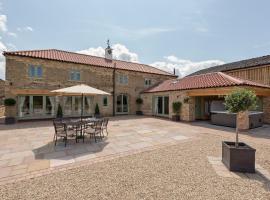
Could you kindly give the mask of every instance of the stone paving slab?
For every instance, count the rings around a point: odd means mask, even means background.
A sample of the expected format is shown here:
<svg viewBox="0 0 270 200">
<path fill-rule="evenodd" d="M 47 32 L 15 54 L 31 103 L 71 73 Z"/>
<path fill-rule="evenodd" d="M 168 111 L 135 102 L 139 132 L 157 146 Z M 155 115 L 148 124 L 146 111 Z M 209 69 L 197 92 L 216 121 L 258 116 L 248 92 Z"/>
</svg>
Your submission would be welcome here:
<svg viewBox="0 0 270 200">
<path fill-rule="evenodd" d="M 210 163 L 218 176 L 229 178 L 248 178 L 254 180 L 256 180 L 262 182 L 266 182 L 270 183 L 270 173 L 258 164 L 256 162 L 256 166 L 255 168 L 256 172 L 254 173 L 247 173 L 233 172 L 229 171 L 225 165 L 223 164 L 222 159 L 223 158 L 219 157 L 208 156 L 207 158 L 209 163 Z"/>
<path fill-rule="evenodd" d="M 138 118 L 139 119 L 109 121 L 109 135 L 102 140 L 96 143 L 88 139 L 84 142 L 77 143 L 73 140 L 68 141 L 66 148 L 63 142 L 59 141 L 55 147 L 53 141 L 54 130 L 51 122 L 26 122 L 6 127 L 0 131 L 0 160 L 0 182 L 4 182 L 17 180 L 21 180 L 26 177 L 32 177 L 50 173 L 57 169 L 62 170 L 67 168 L 67 166 L 71 167 L 79 165 L 86 162 L 97 162 L 112 158 L 116 158 L 119 156 L 128 155 L 168 145 L 172 145 L 193 138 L 185 136 L 176 130 L 175 126 L 179 127 L 179 124 L 173 123 L 169 126 L 167 125 L 168 121 L 164 120 L 157 120 L 153 118 L 149 118 L 145 120 Z M 3 142 L 2 138 L 5 138 L 5 142 Z"/>
</svg>

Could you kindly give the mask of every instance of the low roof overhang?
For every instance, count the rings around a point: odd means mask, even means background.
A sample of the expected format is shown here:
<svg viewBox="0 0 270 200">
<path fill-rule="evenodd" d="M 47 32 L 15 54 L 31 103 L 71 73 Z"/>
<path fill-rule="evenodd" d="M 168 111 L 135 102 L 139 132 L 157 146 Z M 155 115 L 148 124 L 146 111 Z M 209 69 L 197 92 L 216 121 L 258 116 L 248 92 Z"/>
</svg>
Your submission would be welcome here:
<svg viewBox="0 0 270 200">
<path fill-rule="evenodd" d="M 270 88 L 257 87 L 249 86 L 235 86 L 233 87 L 227 87 L 209 88 L 197 89 L 187 90 L 186 92 L 187 96 L 221 96 L 230 94 L 233 91 L 238 88 L 245 88 L 251 90 L 255 92 L 257 96 L 270 96 Z"/>
</svg>

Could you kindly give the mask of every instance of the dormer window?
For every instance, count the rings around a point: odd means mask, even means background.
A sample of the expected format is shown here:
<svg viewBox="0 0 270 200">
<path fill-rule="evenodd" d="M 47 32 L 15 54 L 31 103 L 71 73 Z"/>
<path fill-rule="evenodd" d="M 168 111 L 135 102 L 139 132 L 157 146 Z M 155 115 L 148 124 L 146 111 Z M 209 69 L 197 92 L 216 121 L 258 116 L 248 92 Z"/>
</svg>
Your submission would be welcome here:
<svg viewBox="0 0 270 200">
<path fill-rule="evenodd" d="M 68 78 L 72 81 L 80 81 L 81 80 L 80 71 L 71 71 L 69 75 L 70 77 Z"/>
<path fill-rule="evenodd" d="M 28 71 L 29 77 L 34 78 L 42 78 L 43 75 L 43 71 L 42 66 L 38 65 L 29 65 Z"/>
</svg>

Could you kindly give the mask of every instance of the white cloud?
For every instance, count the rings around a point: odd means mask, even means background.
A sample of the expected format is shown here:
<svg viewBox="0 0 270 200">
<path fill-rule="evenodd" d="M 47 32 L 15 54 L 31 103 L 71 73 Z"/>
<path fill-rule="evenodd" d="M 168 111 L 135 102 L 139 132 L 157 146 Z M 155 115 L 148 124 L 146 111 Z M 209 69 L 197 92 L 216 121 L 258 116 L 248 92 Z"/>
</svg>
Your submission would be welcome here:
<svg viewBox="0 0 270 200">
<path fill-rule="evenodd" d="M 3 51 L 6 51 L 7 49 L 6 45 L 2 42 L 2 38 L 0 36 L 0 79 L 4 79 L 5 73 L 5 59 L 3 55 L 2 56 Z M 6 22 L 7 24 L 7 19 L 6 15 L 0 15 L 0 33 L 4 33 L 7 32 L 7 27 Z"/>
<path fill-rule="evenodd" d="M 3 55 L 2 56 L 3 51 L 6 51 L 7 49 L 7 48 L 4 43 L 0 41 L 0 79 L 4 79 L 5 75 L 5 59 Z"/>
<path fill-rule="evenodd" d="M 0 37 L 0 79 L 5 79 L 5 58 L 2 53 L 4 52 L 2 51 L 7 51 L 9 49 L 14 49 L 16 48 L 15 45 L 11 44 L 5 44 L 2 39 L 2 37 Z M 8 32 L 7 23 L 7 16 L 5 15 L 0 15 L 0 33 L 6 34 L 11 36 L 15 37 L 18 36 L 14 33 L 10 32 Z"/>
<path fill-rule="evenodd" d="M 138 56 L 136 53 L 130 52 L 130 51 L 125 45 L 119 44 L 114 44 L 113 46 L 112 44 L 113 54 L 113 58 L 115 59 L 127 61 L 133 62 L 137 62 L 139 61 Z M 105 56 L 105 49 L 102 47 L 98 47 L 96 48 L 91 48 L 83 50 L 78 51 L 78 53 L 79 53 L 96 56 L 103 57 Z"/>
<path fill-rule="evenodd" d="M 35 30 L 33 28 L 29 26 L 24 26 L 26 27 L 19 27 L 18 26 L 17 31 L 22 32 L 32 32 Z"/>
<path fill-rule="evenodd" d="M 7 30 L 7 26 L 6 25 L 7 19 L 6 15 L 0 15 L 0 32 L 6 32 Z"/>
<path fill-rule="evenodd" d="M 151 64 L 151 65 L 155 67 L 172 73 L 174 70 L 175 68 L 176 73 L 179 77 L 183 77 L 187 75 L 197 71 L 203 69 L 218 65 L 224 64 L 224 62 L 220 60 L 208 60 L 197 62 L 196 62 L 189 60 L 181 59 L 173 55 L 165 57 L 164 56 L 165 60 L 163 61 L 158 61 Z"/>
<path fill-rule="evenodd" d="M 16 37 L 17 37 L 17 34 L 13 32 L 9 32 L 7 33 L 9 36 Z"/>
<path fill-rule="evenodd" d="M 118 27 L 117 26 L 113 27 L 115 30 L 117 32 L 122 35 L 131 39 L 138 39 L 155 35 L 163 33 L 175 31 L 176 30 L 171 28 L 155 27 L 146 28 L 136 29 L 130 29 L 122 27 Z"/>
</svg>

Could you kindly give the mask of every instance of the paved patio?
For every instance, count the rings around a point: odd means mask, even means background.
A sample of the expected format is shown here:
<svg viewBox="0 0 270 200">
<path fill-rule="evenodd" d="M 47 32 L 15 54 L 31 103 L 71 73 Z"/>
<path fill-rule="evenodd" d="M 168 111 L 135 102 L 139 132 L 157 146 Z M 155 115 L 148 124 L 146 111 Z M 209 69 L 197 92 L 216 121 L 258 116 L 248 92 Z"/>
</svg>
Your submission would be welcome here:
<svg viewBox="0 0 270 200">
<path fill-rule="evenodd" d="M 96 143 L 88 138 L 85 142 L 75 143 L 75 140 L 69 140 L 66 148 L 63 142 L 59 142 L 54 147 L 53 139 L 54 129 L 51 121 L 22 122 L 14 125 L 0 125 L 0 181 L 4 182 L 10 180 L 22 179 L 28 177 L 49 173 L 53 170 L 75 166 L 84 162 L 96 162 L 103 159 L 110 159 L 122 155 L 128 155 L 143 151 L 149 150 L 164 145 L 171 145 L 176 143 L 194 138 L 195 134 L 190 130 L 188 136 L 184 128 L 182 131 L 179 127 L 179 124 L 166 120 L 146 117 L 126 116 L 122 117 L 116 117 L 111 119 L 108 126 L 109 134 L 104 140 Z"/>
</svg>

